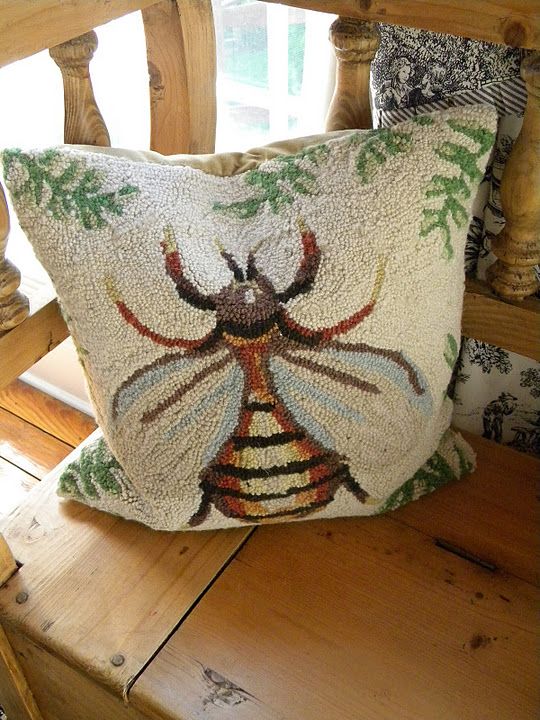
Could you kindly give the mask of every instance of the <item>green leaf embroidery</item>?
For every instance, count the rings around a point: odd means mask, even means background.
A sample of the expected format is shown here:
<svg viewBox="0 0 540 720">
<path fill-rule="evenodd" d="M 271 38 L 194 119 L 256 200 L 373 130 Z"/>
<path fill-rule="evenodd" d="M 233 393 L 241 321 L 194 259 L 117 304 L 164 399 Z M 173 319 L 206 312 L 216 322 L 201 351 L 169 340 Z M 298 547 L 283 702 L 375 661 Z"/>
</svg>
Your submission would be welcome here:
<svg viewBox="0 0 540 720">
<path fill-rule="evenodd" d="M 30 155 L 17 149 L 3 151 L 2 158 L 7 177 L 16 162 L 25 170 L 26 180 L 12 192 L 15 198 L 25 195 L 31 196 L 38 207 L 47 196 L 45 208 L 57 221 L 75 216 L 85 229 L 92 230 L 106 226 L 106 213 L 118 216 L 122 214 L 125 200 L 139 189 L 128 184 L 113 192 L 101 192 L 101 176 L 95 169 L 87 169 L 83 162 L 76 160 L 70 160 L 65 168 L 59 161 L 62 156 L 57 150 L 48 150 L 36 156 Z"/>
<path fill-rule="evenodd" d="M 468 213 L 462 201 L 471 197 L 471 184 L 482 179 L 482 172 L 478 165 L 478 160 L 491 148 L 495 135 L 485 128 L 466 125 L 450 119 L 447 123 L 452 130 L 473 140 L 477 147 L 475 153 L 464 145 L 455 142 L 445 141 L 435 150 L 435 154 L 442 159 L 456 166 L 460 172 L 459 176 L 444 176 L 440 174 L 434 175 L 426 192 L 426 199 L 436 197 L 444 198 L 443 205 L 438 209 L 424 208 L 420 233 L 421 237 L 426 237 L 436 230 L 440 231 L 443 241 L 443 256 L 450 261 L 454 255 L 451 239 L 451 222 L 460 229 L 468 221 Z"/>
<path fill-rule="evenodd" d="M 119 495 L 122 487 L 115 477 L 116 472 L 122 472 L 122 468 L 108 449 L 103 439 L 94 444 L 82 449 L 79 459 L 71 464 L 61 475 L 59 481 L 59 489 L 63 494 L 78 498 L 86 497 L 93 499 L 100 497 L 100 490 L 108 494 Z"/>
<path fill-rule="evenodd" d="M 449 333 L 446 338 L 446 346 L 444 352 L 444 357 L 450 369 L 453 370 L 455 364 L 458 356 L 458 350 L 459 352 L 458 344 L 454 336 Z"/>
<path fill-rule="evenodd" d="M 305 167 L 306 163 L 317 167 L 325 160 L 329 152 L 328 145 L 322 144 L 307 149 L 295 155 L 278 157 L 271 170 L 263 170 L 255 169 L 245 173 L 244 178 L 246 184 L 256 189 L 256 194 L 244 200 L 227 204 L 217 202 L 212 206 L 215 211 L 228 213 L 242 219 L 252 218 L 267 203 L 274 214 L 278 214 L 285 206 L 292 204 L 296 195 L 313 195 L 317 190 L 316 176 Z"/>
<path fill-rule="evenodd" d="M 410 149 L 412 140 L 412 133 L 386 129 L 354 135 L 350 144 L 359 145 L 360 150 L 356 162 L 356 170 L 362 184 L 367 184 L 373 177 L 378 167 L 386 162 L 389 156 L 393 156 L 406 152 Z"/>
<path fill-rule="evenodd" d="M 380 514 L 397 508 L 425 494 L 432 492 L 436 489 L 452 480 L 457 479 L 458 476 L 439 452 L 435 452 L 413 476 L 395 491 L 387 500 L 379 511 Z M 460 462 L 465 460 L 459 452 Z"/>
<path fill-rule="evenodd" d="M 473 470 L 473 464 L 467 459 L 463 450 L 458 444 L 454 443 L 453 448 L 457 455 L 458 455 L 460 471 L 459 469 L 460 476 L 464 476 Z"/>
<path fill-rule="evenodd" d="M 412 121 L 419 125 L 424 126 L 429 126 L 434 124 L 434 122 L 433 118 L 429 115 L 415 115 L 412 119 Z"/>
</svg>

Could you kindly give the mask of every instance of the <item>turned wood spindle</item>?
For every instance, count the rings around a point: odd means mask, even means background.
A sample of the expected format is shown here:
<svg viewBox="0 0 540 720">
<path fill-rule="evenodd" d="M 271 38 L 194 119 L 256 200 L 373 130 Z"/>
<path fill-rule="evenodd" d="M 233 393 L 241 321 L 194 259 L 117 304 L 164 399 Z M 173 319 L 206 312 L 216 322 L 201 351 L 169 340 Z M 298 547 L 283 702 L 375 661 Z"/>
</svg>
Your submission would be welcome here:
<svg viewBox="0 0 540 720">
<path fill-rule="evenodd" d="M 18 325 L 29 315 L 29 301 L 18 289 L 20 282 L 20 272 L 10 261 L 5 258 L 5 254 L 10 226 L 8 209 L 3 189 L 0 185 L 0 332 L 11 329 Z"/>
<path fill-rule="evenodd" d="M 520 300 L 536 292 L 539 286 L 533 267 L 540 262 L 540 53 L 534 52 L 523 60 L 521 73 L 528 89 L 528 99 L 521 130 L 506 164 L 501 183 L 501 196 L 502 208 L 506 221 L 505 227 L 493 242 L 492 249 L 498 260 L 488 269 L 487 276 L 491 286 L 496 293 L 505 299 Z"/>
<path fill-rule="evenodd" d="M 64 87 L 64 105 L 65 109 L 64 132 L 64 142 L 71 144 L 83 144 L 101 146 L 110 146 L 110 138 L 102 116 L 98 108 L 94 95 L 89 69 L 89 65 L 98 44 L 96 32 L 92 31 L 49 49 L 50 55 L 61 70 Z"/>
<path fill-rule="evenodd" d="M 380 44 L 380 34 L 375 23 L 340 16 L 330 27 L 330 38 L 335 50 L 337 62 L 335 91 L 328 112 L 326 127 L 328 131 L 354 128 L 372 128 L 372 117 L 370 103 L 370 65 Z"/>
</svg>

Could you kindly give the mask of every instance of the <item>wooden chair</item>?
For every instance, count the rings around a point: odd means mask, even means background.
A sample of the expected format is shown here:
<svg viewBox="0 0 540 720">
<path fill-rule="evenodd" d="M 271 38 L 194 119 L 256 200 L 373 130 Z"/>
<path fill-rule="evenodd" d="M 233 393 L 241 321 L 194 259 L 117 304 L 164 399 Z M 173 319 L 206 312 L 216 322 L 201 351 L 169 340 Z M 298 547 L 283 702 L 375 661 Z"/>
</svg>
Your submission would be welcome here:
<svg viewBox="0 0 540 720">
<path fill-rule="evenodd" d="M 60 506 L 53 492 L 59 469 L 37 487 L 10 521 L 0 542 L 0 699 L 11 720 L 184 720 L 227 718 L 238 720 L 399 720 L 411 717 L 420 720 L 523 720 L 534 717 L 538 688 L 534 649 L 535 607 L 538 601 L 538 541 L 534 486 L 540 464 L 534 459 L 480 438 L 469 438 L 478 452 L 479 469 L 467 478 L 382 518 L 325 521 L 201 533 L 163 534 L 80 505 Z M 48 47 L 62 73 L 65 90 L 65 139 L 67 143 L 109 144 L 108 134 L 94 98 L 88 67 L 97 43 L 92 28 L 136 9 L 143 12 L 150 72 L 152 148 L 164 153 L 213 151 L 215 124 L 215 53 L 210 0 L 117 0 L 112 2 L 6 1 L 0 11 L 0 66 Z M 490 286 L 475 280 L 467 284 L 462 333 L 539 360 L 539 300 L 530 297 L 538 287 L 532 266 L 540 261 L 540 54 L 534 51 L 524 62 L 523 73 L 530 95 L 522 131 L 506 168 L 501 191 L 507 223 L 495 247 L 498 260 L 490 270 Z M 329 113 L 327 129 L 371 126 L 368 68 L 378 46 L 377 20 L 534 49 L 540 47 L 540 6 L 536 0 L 481 2 L 473 11 L 466 0 L 297 1 L 284 3 L 341 14 L 330 30 L 338 61 L 336 90 Z M 26 301 L 18 292 L 19 272 L 3 258 L 9 225 L 6 203 L 0 198 L 0 323 L 0 387 L 5 386 L 68 335 L 55 300 L 29 313 Z"/>
</svg>

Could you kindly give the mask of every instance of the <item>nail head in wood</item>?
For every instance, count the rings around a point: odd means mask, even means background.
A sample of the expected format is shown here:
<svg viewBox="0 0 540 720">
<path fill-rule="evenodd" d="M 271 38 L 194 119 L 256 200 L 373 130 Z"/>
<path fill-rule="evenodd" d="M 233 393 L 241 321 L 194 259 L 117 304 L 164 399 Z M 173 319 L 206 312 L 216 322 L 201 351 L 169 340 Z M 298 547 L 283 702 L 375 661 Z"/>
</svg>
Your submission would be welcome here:
<svg viewBox="0 0 540 720">
<path fill-rule="evenodd" d="M 125 661 L 125 657 L 121 654 L 116 654 L 111 657 L 111 664 L 116 667 L 119 667 L 123 665 Z"/>
<path fill-rule="evenodd" d="M 26 591 L 22 591 L 17 594 L 15 599 L 17 604 L 22 604 L 26 603 L 29 597 L 29 595 Z"/>
</svg>

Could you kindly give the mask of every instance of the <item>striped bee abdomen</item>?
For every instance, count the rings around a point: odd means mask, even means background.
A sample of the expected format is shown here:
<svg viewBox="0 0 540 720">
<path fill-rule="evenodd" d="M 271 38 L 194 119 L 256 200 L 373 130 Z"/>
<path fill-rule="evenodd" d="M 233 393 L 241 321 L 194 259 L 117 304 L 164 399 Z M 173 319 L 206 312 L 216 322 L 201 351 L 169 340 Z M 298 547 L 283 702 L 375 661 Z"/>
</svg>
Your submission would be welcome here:
<svg viewBox="0 0 540 720">
<path fill-rule="evenodd" d="M 301 516 L 313 512 L 329 503 L 348 472 L 347 466 L 342 463 L 335 453 L 329 452 L 307 436 L 304 430 L 290 421 L 280 401 L 273 399 L 269 401 L 252 400 L 244 406 L 235 434 L 227 441 L 216 459 L 204 473 L 201 483 L 203 493 L 225 516 L 258 523 L 285 516 Z"/>
</svg>

